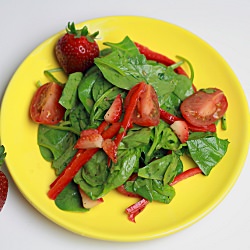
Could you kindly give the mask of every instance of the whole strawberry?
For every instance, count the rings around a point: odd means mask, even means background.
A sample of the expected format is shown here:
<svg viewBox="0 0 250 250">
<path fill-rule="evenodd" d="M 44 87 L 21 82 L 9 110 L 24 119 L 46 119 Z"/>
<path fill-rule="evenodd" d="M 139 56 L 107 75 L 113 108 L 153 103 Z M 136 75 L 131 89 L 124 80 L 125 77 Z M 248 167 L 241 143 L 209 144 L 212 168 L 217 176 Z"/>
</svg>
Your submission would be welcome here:
<svg viewBox="0 0 250 250">
<path fill-rule="evenodd" d="M 5 203 L 7 197 L 8 191 L 8 180 L 4 173 L 0 170 L 0 211 L 1 211 Z M 1 167 L 4 161 L 4 159 L 6 155 L 4 146 L 0 146 L 0 167 Z"/>
<path fill-rule="evenodd" d="M 55 51 L 56 57 L 60 66 L 62 67 L 66 74 L 77 72 L 84 72 L 93 65 L 95 57 L 99 56 L 99 49 L 98 45 L 95 40 L 94 40 L 99 33 L 98 31 L 90 35 L 86 26 L 81 29 L 77 30 L 74 23 L 69 22 L 66 31 L 67 33 L 59 39 L 55 47 Z"/>
</svg>

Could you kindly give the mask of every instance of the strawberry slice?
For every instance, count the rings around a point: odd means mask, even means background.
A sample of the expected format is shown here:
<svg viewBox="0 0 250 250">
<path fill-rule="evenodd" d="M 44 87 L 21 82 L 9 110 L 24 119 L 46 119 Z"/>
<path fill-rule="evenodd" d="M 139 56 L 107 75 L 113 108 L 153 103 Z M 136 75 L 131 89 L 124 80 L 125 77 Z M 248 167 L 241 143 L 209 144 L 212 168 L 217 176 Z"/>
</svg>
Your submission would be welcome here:
<svg viewBox="0 0 250 250">
<path fill-rule="evenodd" d="M 8 180 L 4 173 L 0 170 L 0 211 L 1 211 L 6 201 L 8 192 Z M 0 168 L 3 165 L 5 156 L 6 156 L 5 149 L 3 145 L 1 146 L 0 147 Z"/>
<path fill-rule="evenodd" d="M 102 145 L 103 149 L 110 159 L 115 163 L 117 162 L 117 147 L 115 143 L 112 139 L 106 139 L 104 140 Z"/>
<path fill-rule="evenodd" d="M 76 143 L 75 148 L 78 149 L 83 149 L 98 148 L 102 148 L 103 138 L 99 133 L 98 130 L 94 129 L 90 129 L 82 131 L 80 137 Z"/>
<path fill-rule="evenodd" d="M 79 186 L 79 190 L 82 200 L 83 207 L 89 209 L 94 207 L 98 205 L 103 202 L 104 202 L 103 198 L 100 198 L 96 200 L 92 200 Z"/>
<path fill-rule="evenodd" d="M 183 120 L 178 120 L 180 121 L 175 121 L 174 123 L 170 125 L 171 128 L 174 132 L 181 142 L 181 143 L 185 143 L 188 139 L 189 135 L 189 132 L 187 123 Z"/>
<path fill-rule="evenodd" d="M 104 119 L 106 122 L 113 123 L 118 122 L 121 116 L 122 112 L 122 101 L 121 94 L 118 94 L 116 98 L 114 100 L 108 111 L 106 113 L 104 117 Z"/>
</svg>

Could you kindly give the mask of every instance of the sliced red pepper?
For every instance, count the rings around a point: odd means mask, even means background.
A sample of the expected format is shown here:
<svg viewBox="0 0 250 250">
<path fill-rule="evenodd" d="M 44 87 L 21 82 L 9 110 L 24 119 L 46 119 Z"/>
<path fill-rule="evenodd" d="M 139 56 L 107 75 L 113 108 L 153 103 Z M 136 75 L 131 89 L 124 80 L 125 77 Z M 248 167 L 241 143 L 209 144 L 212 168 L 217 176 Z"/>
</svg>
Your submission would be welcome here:
<svg viewBox="0 0 250 250">
<path fill-rule="evenodd" d="M 181 173 L 174 178 L 174 180 L 168 185 L 172 186 L 180 182 L 181 181 L 186 179 L 195 175 L 200 174 L 202 173 L 201 169 L 199 167 L 195 167 L 190 169 L 189 169 Z"/>
<path fill-rule="evenodd" d="M 117 191 L 123 195 L 127 196 L 128 197 L 134 197 L 141 198 L 141 196 L 135 193 L 127 191 L 125 188 L 125 185 L 124 184 L 116 188 Z M 128 179 L 128 181 L 132 181 L 137 180 L 135 179 L 139 176 L 138 175 L 137 173 L 133 173 Z"/>
<path fill-rule="evenodd" d="M 125 211 L 128 215 L 128 219 L 133 222 L 135 222 L 135 218 L 138 214 L 142 212 L 149 203 L 149 201 L 147 199 L 143 198 L 134 204 L 128 207 Z"/>
<path fill-rule="evenodd" d="M 136 42 L 134 42 L 140 53 L 144 55 L 147 59 L 148 60 L 153 60 L 160 63 L 164 64 L 166 66 L 170 66 L 176 63 L 174 61 L 166 56 L 159 53 L 155 52 L 144 46 Z M 183 75 L 188 76 L 186 72 L 180 67 L 177 67 L 175 70 L 176 73 Z"/>
<path fill-rule="evenodd" d="M 81 168 L 82 166 L 88 162 L 99 149 L 97 148 L 91 148 L 93 149 L 89 149 L 83 150 L 85 149 L 79 149 L 75 155 L 67 166 L 64 170 L 56 179 L 50 186 L 50 189 L 48 193 L 48 197 L 52 199 L 56 199 L 57 196 L 70 182 Z M 115 131 L 111 125 L 113 133 L 113 134 L 109 132 L 109 128 L 105 131 L 105 135 L 106 134 L 104 139 L 107 139 L 106 136 L 110 136 L 110 138 L 111 138 L 116 135 L 117 131 L 117 128 Z M 98 128 L 99 133 L 103 133 L 101 132 L 107 127 L 107 123 L 103 122 Z"/>
<path fill-rule="evenodd" d="M 125 188 L 124 184 L 120 186 L 115 189 L 121 194 L 128 197 L 133 197 L 140 198 L 141 196 L 135 193 L 127 191 Z"/>
<path fill-rule="evenodd" d="M 122 123 L 119 122 L 115 123 L 111 124 L 111 125 L 107 130 L 103 131 L 102 135 L 103 139 L 108 139 L 113 137 L 118 134 L 119 130 L 120 130 L 121 124 Z"/>
<path fill-rule="evenodd" d="M 48 197 L 51 199 L 56 199 L 57 196 L 70 182 L 81 168 L 82 166 L 88 162 L 99 149 L 97 148 L 91 148 L 93 149 L 82 150 L 78 150 L 76 154 L 68 165 L 65 169 L 62 174 L 58 176 L 56 180 L 51 184 L 51 187 L 48 193 Z"/>
<path fill-rule="evenodd" d="M 184 120 L 166 111 L 161 108 L 160 109 L 160 118 L 167 123 L 170 124 L 170 125 L 176 121 L 177 121 Z"/>
<path fill-rule="evenodd" d="M 174 123 L 176 121 L 180 121 L 185 119 L 183 119 L 178 117 L 166 111 L 161 108 L 160 109 L 160 118 L 164 121 L 170 125 Z M 216 126 L 217 125 L 213 124 L 206 126 L 200 126 L 200 127 L 192 125 L 193 124 L 187 123 L 188 127 L 189 130 L 193 132 L 216 132 Z"/>
<path fill-rule="evenodd" d="M 142 82 L 140 82 L 131 89 L 130 91 L 133 91 L 133 88 L 136 88 L 130 99 L 130 103 L 125 111 L 124 117 L 121 124 L 121 131 L 117 136 L 115 139 L 116 146 L 118 147 L 123 138 L 126 134 L 128 128 L 131 126 L 132 122 L 133 113 L 134 113 L 136 106 L 140 96 L 143 92 L 145 88 L 146 83 Z"/>
</svg>

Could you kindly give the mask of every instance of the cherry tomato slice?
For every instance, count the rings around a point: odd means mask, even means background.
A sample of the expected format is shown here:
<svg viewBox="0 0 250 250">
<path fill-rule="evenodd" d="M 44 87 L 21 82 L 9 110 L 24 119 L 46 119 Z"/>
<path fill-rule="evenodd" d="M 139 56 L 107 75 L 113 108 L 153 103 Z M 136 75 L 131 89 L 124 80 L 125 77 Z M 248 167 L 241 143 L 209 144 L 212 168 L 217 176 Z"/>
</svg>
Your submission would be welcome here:
<svg viewBox="0 0 250 250">
<path fill-rule="evenodd" d="M 198 91 L 184 100 L 180 107 L 182 115 L 186 121 L 195 126 L 207 126 L 212 124 L 219 119 L 224 115 L 227 109 L 228 105 L 227 99 L 222 91 L 216 88 L 210 88 Z"/>
<path fill-rule="evenodd" d="M 155 126 L 159 124 L 160 118 L 160 112 L 157 94 L 152 86 L 153 85 L 145 84 L 145 88 L 143 92 L 140 96 L 133 116 L 133 123 L 134 123 L 141 126 Z M 136 86 L 129 91 L 129 92 L 125 100 L 125 108 L 129 105 L 131 97 L 136 90 Z"/>
<path fill-rule="evenodd" d="M 65 108 L 58 103 L 62 93 L 62 87 L 54 82 L 50 82 L 45 84 L 38 88 L 38 89 L 35 93 L 32 99 L 30 107 L 30 115 L 33 121 L 37 123 L 49 125 L 53 125 L 58 123 L 58 122 L 62 120 L 63 117 L 65 112 Z"/>
</svg>

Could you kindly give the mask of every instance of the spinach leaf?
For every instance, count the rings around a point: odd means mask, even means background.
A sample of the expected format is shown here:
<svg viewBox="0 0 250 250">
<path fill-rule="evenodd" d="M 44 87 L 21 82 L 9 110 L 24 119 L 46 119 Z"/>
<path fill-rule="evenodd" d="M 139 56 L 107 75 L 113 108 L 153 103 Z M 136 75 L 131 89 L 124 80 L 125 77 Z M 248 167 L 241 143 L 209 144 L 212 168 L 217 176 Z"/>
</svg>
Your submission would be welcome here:
<svg viewBox="0 0 250 250">
<path fill-rule="evenodd" d="M 96 199 L 100 197 L 103 191 L 103 185 L 93 186 L 87 183 L 83 178 L 80 170 L 75 176 L 74 178 L 74 182 L 79 185 L 80 185 L 80 187 L 90 198 L 95 200 Z"/>
<path fill-rule="evenodd" d="M 89 121 L 89 116 L 84 107 L 82 104 L 83 103 L 78 102 L 73 109 L 72 108 L 68 114 L 68 119 L 70 123 L 69 125 L 70 125 L 76 132 L 77 130 L 79 135 L 81 131 L 87 128 L 89 124 L 88 119 Z"/>
<path fill-rule="evenodd" d="M 161 181 L 150 179 L 146 179 L 139 177 L 134 181 L 129 181 L 125 183 L 125 188 L 127 191 L 136 193 L 152 202 L 152 201 L 156 201 L 164 203 L 169 204 L 174 197 L 175 196 L 175 192 L 174 188 L 168 185 L 163 185 Z"/>
<path fill-rule="evenodd" d="M 136 148 L 132 148 L 134 149 L 129 149 L 125 151 L 123 150 L 119 150 L 118 152 L 118 156 L 119 160 L 116 164 L 112 164 L 109 175 L 105 184 L 104 189 L 102 196 L 106 194 L 113 189 L 114 189 L 121 185 L 130 177 L 133 172 L 139 168 L 139 161 L 141 153 L 140 149 Z"/>
<path fill-rule="evenodd" d="M 76 102 L 77 98 L 77 89 L 80 82 L 82 78 L 83 74 L 81 72 L 77 72 L 69 75 L 68 79 L 65 85 L 60 99 L 59 98 L 59 103 L 64 107 L 67 109 L 72 109 L 74 106 Z"/>
<path fill-rule="evenodd" d="M 119 149 L 126 149 L 138 147 L 142 147 L 149 144 L 149 142 L 151 135 L 151 129 L 148 127 L 144 128 L 142 128 L 138 130 L 134 130 L 132 127 L 131 131 L 130 129 L 127 134 L 123 139 L 119 146 Z"/>
<path fill-rule="evenodd" d="M 193 93 L 192 84 L 190 80 L 185 76 L 176 74 L 172 68 L 161 64 L 150 61 L 147 61 L 144 55 L 140 54 L 135 44 L 131 41 L 129 37 L 125 37 L 124 40 L 119 43 L 104 43 L 112 48 L 112 52 L 104 57 L 95 59 L 95 63 L 99 68 L 107 80 L 120 88 L 129 90 L 136 84 L 142 81 L 152 85 L 157 92 L 160 105 L 162 105 L 168 96 L 174 91 L 177 96 L 182 100 Z"/>
<path fill-rule="evenodd" d="M 99 197 L 103 190 L 104 184 L 105 184 L 108 177 L 109 171 L 107 164 L 107 156 L 103 151 L 99 150 L 78 172 L 76 176 L 74 178 L 75 183 L 79 184 L 82 189 L 84 190 L 87 195 L 93 199 L 97 199 Z"/>
<path fill-rule="evenodd" d="M 120 92 L 120 90 L 116 87 L 112 87 L 104 92 L 98 99 L 94 104 L 90 114 L 90 124 L 93 125 L 98 120 L 103 120 L 104 113 L 110 106 L 115 98 Z"/>
<path fill-rule="evenodd" d="M 107 156 L 103 151 L 99 150 L 91 159 L 90 161 L 89 161 L 82 167 L 81 172 L 82 177 L 88 184 L 92 186 L 96 186 L 103 185 L 107 179 L 108 173 L 107 160 L 108 162 Z"/>
<path fill-rule="evenodd" d="M 40 148 L 41 153 L 45 160 L 50 161 L 58 159 L 63 153 L 67 150 L 68 146 L 72 144 L 72 139 L 74 142 L 75 135 L 72 133 L 68 133 L 70 132 L 51 128 L 44 125 L 39 125 L 38 130 L 38 144 Z"/>
<path fill-rule="evenodd" d="M 216 136 L 212 136 L 210 137 L 206 137 L 194 140 L 189 140 L 188 139 L 187 144 L 191 157 L 200 168 L 205 175 L 209 175 L 209 174 L 212 169 L 222 158 L 225 154 L 227 150 L 229 142 L 228 140 L 220 139 Z"/>
<path fill-rule="evenodd" d="M 165 185 L 173 180 L 177 173 L 177 169 L 179 158 L 175 153 L 173 153 L 160 158 L 155 160 L 151 162 L 147 165 L 142 168 L 140 168 L 138 172 L 138 176 L 149 179 L 153 179 L 162 181 L 164 185 Z"/>
<path fill-rule="evenodd" d="M 67 143 L 68 147 L 58 158 L 53 160 L 52 163 L 51 167 L 55 170 L 56 175 L 59 175 L 66 167 L 78 150 L 74 149 L 74 144 L 75 146 L 76 140 L 77 140 L 75 136 L 71 136 L 68 141 Z"/>
<path fill-rule="evenodd" d="M 150 160 L 156 156 L 154 155 L 158 153 L 156 152 L 161 149 L 170 150 L 174 150 L 174 151 L 179 149 L 181 145 L 178 138 L 166 122 L 160 121 L 160 123 L 152 129 L 153 136 L 152 137 L 152 142 L 151 146 L 146 155 L 146 157 L 145 161 L 147 162 L 152 161 Z"/>
<path fill-rule="evenodd" d="M 97 82 L 101 82 L 103 79 L 102 75 L 99 69 L 95 66 L 88 71 L 87 72 L 79 84 L 78 91 L 78 95 L 79 99 L 85 108 L 88 113 L 90 114 L 94 104 L 94 101 L 92 95 L 92 88 L 96 81 Z"/>
<path fill-rule="evenodd" d="M 80 193 L 79 194 L 78 188 L 76 184 L 72 182 L 71 181 L 57 197 L 55 201 L 56 206 L 62 210 L 66 211 L 70 211 L 83 212 L 88 211 L 88 209 L 85 209 L 82 205 L 82 201 Z"/>
</svg>

